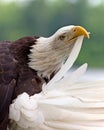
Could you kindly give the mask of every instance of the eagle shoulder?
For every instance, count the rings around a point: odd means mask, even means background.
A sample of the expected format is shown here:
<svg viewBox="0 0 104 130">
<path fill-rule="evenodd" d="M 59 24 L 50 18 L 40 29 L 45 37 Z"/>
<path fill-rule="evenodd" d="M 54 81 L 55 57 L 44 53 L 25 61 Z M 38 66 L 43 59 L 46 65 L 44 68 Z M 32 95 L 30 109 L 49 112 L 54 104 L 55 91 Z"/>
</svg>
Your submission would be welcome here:
<svg viewBox="0 0 104 130">
<path fill-rule="evenodd" d="M 14 98 L 15 98 L 20 94 L 24 92 L 26 92 L 30 95 L 34 95 L 33 94 L 41 92 L 41 88 L 43 83 L 44 82 L 42 78 L 41 78 L 37 75 L 37 71 L 32 69 L 28 66 L 29 58 L 28 56 L 30 52 L 31 46 L 36 44 L 36 42 L 39 37 L 33 36 L 31 37 L 24 37 L 20 39 L 13 42 L 11 46 L 11 49 L 13 54 L 15 58 L 18 62 L 17 67 L 18 79 L 16 85 L 14 94 Z"/>
</svg>

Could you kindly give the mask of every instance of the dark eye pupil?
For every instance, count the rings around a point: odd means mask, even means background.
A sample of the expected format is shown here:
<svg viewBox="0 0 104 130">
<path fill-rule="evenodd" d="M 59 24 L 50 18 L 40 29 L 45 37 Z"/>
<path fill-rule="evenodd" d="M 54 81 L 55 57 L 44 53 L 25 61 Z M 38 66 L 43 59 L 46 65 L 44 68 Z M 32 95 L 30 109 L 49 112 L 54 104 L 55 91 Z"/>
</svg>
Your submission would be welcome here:
<svg viewBox="0 0 104 130">
<path fill-rule="evenodd" d="M 62 40 L 66 37 L 63 35 L 61 37 L 60 35 L 60 40 Z"/>
<path fill-rule="evenodd" d="M 72 30 L 75 32 L 78 30 L 76 29 Z"/>
</svg>

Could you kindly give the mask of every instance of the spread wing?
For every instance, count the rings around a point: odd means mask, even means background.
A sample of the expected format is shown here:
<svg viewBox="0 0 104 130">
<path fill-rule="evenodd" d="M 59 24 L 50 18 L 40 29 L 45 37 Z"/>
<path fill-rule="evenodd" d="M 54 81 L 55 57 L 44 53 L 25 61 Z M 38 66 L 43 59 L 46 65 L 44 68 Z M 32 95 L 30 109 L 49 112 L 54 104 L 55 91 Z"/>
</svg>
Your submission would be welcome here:
<svg viewBox="0 0 104 130">
<path fill-rule="evenodd" d="M 10 106 L 10 111 L 9 115 L 10 119 L 14 120 L 15 121 L 11 123 L 11 128 L 13 128 L 13 130 L 25 130 L 23 129 L 30 130 L 60 130 L 104 130 L 104 81 L 82 82 L 76 82 L 79 76 L 82 76 L 86 69 L 86 64 L 82 66 L 67 77 L 65 77 L 59 81 L 55 83 L 55 81 L 52 85 L 51 90 L 46 88 L 40 93 L 33 96 L 29 96 L 28 94 L 24 93 L 18 96 Z M 43 87 L 51 87 L 47 85 Z"/>
<path fill-rule="evenodd" d="M 2 129 L 2 130 L 6 129 L 6 125 L 8 118 L 8 107 L 11 102 L 11 100 L 14 88 L 16 82 L 15 80 L 16 74 L 14 73 L 15 71 L 15 67 L 16 65 L 12 56 L 10 53 L 9 48 L 8 48 L 10 43 L 8 42 L 1 42 L 0 45 L 0 130 Z"/>
</svg>

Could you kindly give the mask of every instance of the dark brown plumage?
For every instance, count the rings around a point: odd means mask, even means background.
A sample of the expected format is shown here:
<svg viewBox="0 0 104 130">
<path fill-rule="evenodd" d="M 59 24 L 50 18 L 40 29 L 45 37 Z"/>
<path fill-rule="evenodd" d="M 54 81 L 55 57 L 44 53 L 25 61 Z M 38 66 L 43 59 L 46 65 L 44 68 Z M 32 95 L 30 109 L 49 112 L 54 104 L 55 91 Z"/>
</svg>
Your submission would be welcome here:
<svg viewBox="0 0 104 130">
<path fill-rule="evenodd" d="M 37 76 L 37 72 L 30 68 L 29 68 L 27 63 L 29 62 L 28 55 L 30 53 L 30 49 L 33 44 L 35 44 L 36 40 L 39 37 L 32 36 L 34 37 L 25 37 L 16 41 L 12 42 L 4 41 L 5 42 L 0 42 L 0 130 L 5 130 L 7 129 L 8 117 L 8 109 L 10 104 L 13 99 L 17 97 L 17 95 L 21 94 L 22 92 L 26 92 L 30 95 L 37 93 L 38 93 L 41 91 L 41 87 L 44 81 L 39 77 Z"/>
</svg>

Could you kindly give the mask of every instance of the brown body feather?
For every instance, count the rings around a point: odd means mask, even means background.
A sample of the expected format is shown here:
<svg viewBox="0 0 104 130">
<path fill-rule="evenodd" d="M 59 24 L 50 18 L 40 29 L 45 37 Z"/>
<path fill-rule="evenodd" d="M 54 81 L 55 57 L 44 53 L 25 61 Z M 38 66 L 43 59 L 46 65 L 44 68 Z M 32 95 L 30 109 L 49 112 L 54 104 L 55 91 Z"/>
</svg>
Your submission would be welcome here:
<svg viewBox="0 0 104 130">
<path fill-rule="evenodd" d="M 35 44 L 36 40 L 39 37 L 26 37 L 13 42 L 0 42 L 0 130 L 5 130 L 7 129 L 8 117 L 8 109 L 10 104 L 13 99 L 17 97 L 17 95 L 21 94 L 22 92 L 26 92 L 30 95 L 32 95 L 41 91 L 41 87 L 44 81 L 39 76 L 38 78 L 37 73 L 36 71 L 29 68 L 27 63 L 29 62 L 28 55 L 30 53 L 30 49 L 33 44 Z"/>
</svg>

